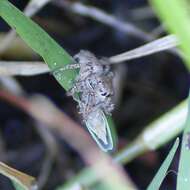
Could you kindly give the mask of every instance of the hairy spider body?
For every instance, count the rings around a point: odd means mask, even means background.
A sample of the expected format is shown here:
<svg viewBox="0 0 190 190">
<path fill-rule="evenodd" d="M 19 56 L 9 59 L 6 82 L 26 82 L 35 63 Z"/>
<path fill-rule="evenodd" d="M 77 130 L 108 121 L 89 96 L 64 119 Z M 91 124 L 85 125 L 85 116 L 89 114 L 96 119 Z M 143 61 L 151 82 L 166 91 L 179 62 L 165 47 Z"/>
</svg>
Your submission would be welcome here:
<svg viewBox="0 0 190 190">
<path fill-rule="evenodd" d="M 98 109 L 104 110 L 103 111 L 107 114 L 111 114 L 111 112 L 114 108 L 114 104 L 112 103 L 113 89 L 112 84 L 112 80 L 113 74 L 109 70 L 109 66 L 105 64 L 107 63 L 105 59 L 103 61 L 103 59 L 99 61 L 93 54 L 88 51 L 81 50 L 77 55 L 74 56 L 74 57 L 80 66 L 79 74 L 76 78 L 73 87 L 69 90 L 68 94 L 74 96 L 76 92 L 77 93 L 80 93 L 79 107 L 80 113 L 83 115 L 84 121 L 90 113 Z"/>
</svg>

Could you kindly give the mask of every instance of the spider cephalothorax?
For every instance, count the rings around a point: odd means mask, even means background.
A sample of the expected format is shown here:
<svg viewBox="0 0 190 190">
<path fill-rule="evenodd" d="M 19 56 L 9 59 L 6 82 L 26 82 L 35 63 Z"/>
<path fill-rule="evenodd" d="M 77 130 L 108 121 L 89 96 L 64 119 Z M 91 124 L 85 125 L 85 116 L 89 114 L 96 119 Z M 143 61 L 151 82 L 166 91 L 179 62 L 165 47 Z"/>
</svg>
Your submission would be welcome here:
<svg viewBox="0 0 190 190">
<path fill-rule="evenodd" d="M 113 74 L 109 71 L 108 66 L 109 68 L 108 64 L 106 65 L 105 59 L 103 60 L 98 60 L 93 54 L 88 51 L 81 50 L 77 55 L 74 56 L 74 57 L 80 66 L 79 74 L 76 78 L 73 87 L 69 90 L 69 94 L 73 96 L 76 94 L 74 93 L 79 93 L 79 105 L 80 113 L 83 115 L 84 121 L 91 111 L 92 112 L 97 109 L 101 109 L 103 111 L 107 114 L 110 114 L 114 107 L 114 104 L 112 103 L 113 89 L 112 84 L 112 80 Z"/>
</svg>

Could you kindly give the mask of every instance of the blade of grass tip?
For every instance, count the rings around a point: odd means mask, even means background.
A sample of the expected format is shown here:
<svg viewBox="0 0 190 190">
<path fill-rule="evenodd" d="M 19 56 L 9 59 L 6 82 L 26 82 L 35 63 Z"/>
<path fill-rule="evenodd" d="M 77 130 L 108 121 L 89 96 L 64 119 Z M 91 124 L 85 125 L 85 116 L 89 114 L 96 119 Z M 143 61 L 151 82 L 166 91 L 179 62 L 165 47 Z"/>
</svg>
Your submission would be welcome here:
<svg viewBox="0 0 190 190">
<path fill-rule="evenodd" d="M 190 94 L 189 97 L 189 106 L 187 118 L 185 128 L 184 130 L 182 144 L 180 157 L 179 168 L 177 182 L 177 190 L 189 190 L 190 186 Z"/>
<path fill-rule="evenodd" d="M 176 151 L 179 145 L 179 138 L 177 138 L 173 146 L 168 155 L 162 164 L 160 168 L 150 184 L 149 185 L 147 189 L 148 190 L 158 190 L 167 173 L 167 171 L 172 161 Z"/>
<path fill-rule="evenodd" d="M 72 82 L 75 78 L 77 74 L 78 73 L 74 70 L 60 70 L 59 68 L 63 67 L 64 65 L 74 63 L 74 61 L 72 57 L 60 46 L 40 27 L 29 18 L 27 17 L 13 5 L 9 2 L 6 0 L 0 0 L 0 16 L 12 27 L 16 29 L 16 31 L 27 44 L 35 51 L 40 55 L 42 56 L 44 60 L 48 65 L 53 74 L 57 80 L 61 85 L 61 86 L 67 90 L 71 88 L 72 84 Z M 113 121 L 107 117 L 112 124 L 113 127 Z M 114 132 L 111 132 L 111 137 L 113 133 Z"/>
<path fill-rule="evenodd" d="M 184 57 L 186 61 L 185 63 L 188 69 L 190 69 L 190 50 L 189 46 L 190 42 L 190 20 L 187 2 L 184 0 L 169 0 L 165 1 L 161 0 L 150 0 L 150 1 L 158 14 L 163 21 L 165 25 L 171 33 L 177 34 L 176 35 L 179 40 L 181 49 L 182 49 L 184 53 Z M 168 6 L 170 10 L 169 12 L 168 10 Z"/>
<path fill-rule="evenodd" d="M 37 190 L 37 186 L 35 180 L 36 179 L 32 177 L 17 170 L 12 168 L 1 162 L 0 163 L 0 174 L 1 174 L 9 178 L 12 182 L 16 190 Z"/>
</svg>

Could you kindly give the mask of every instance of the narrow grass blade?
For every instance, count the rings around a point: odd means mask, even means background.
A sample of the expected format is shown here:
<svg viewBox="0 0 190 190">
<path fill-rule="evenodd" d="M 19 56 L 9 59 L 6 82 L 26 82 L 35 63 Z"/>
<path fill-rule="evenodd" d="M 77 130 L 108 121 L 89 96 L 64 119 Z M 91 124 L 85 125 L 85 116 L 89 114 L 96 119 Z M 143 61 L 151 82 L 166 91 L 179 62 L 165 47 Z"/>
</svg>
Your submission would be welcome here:
<svg viewBox="0 0 190 190">
<path fill-rule="evenodd" d="M 37 186 L 35 182 L 35 178 L 32 177 L 19 171 L 8 166 L 1 162 L 0 163 L 0 174 L 1 174 L 9 178 L 12 182 L 16 190 L 37 190 Z"/>
<path fill-rule="evenodd" d="M 16 29 L 16 31 L 27 44 L 43 58 L 50 68 L 50 69 L 54 71 L 63 66 L 70 63 L 73 63 L 74 61 L 70 55 L 60 46 L 41 28 L 35 23 L 10 3 L 6 0 L 0 0 L 0 16 L 12 27 Z M 64 70 L 66 71 L 55 72 L 56 74 L 55 76 L 58 81 L 62 86 L 64 88 L 67 90 L 71 87 L 72 83 L 77 73 L 73 70 Z"/>
<path fill-rule="evenodd" d="M 183 136 L 181 152 L 179 165 L 179 169 L 177 181 L 177 190 L 189 190 L 190 188 L 190 95 L 189 98 L 189 109 L 186 122 L 185 128 Z"/>
<path fill-rule="evenodd" d="M 163 20 L 164 24 L 170 32 L 176 34 L 177 37 L 179 41 L 181 48 L 183 51 L 185 60 L 187 60 L 183 63 L 186 64 L 187 68 L 190 69 L 190 21 L 188 5 L 186 0 L 150 0 L 150 1 L 158 14 L 162 20 Z"/>
<path fill-rule="evenodd" d="M 179 145 L 179 138 L 177 138 L 173 146 L 165 160 L 158 171 L 156 175 L 153 179 L 149 186 L 148 186 L 147 190 L 159 190 L 159 188 L 167 173 L 167 171 L 172 161 L 176 151 Z"/>
</svg>

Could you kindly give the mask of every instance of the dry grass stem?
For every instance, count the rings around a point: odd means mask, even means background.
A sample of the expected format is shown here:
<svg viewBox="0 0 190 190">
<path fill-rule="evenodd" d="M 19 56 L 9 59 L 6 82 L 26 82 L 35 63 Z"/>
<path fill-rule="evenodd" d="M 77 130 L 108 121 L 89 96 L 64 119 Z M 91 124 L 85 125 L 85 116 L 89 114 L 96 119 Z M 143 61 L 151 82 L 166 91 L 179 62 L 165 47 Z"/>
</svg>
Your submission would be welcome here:
<svg viewBox="0 0 190 190">
<path fill-rule="evenodd" d="M 88 6 L 83 4 L 79 2 L 73 3 L 69 3 L 68 1 L 64 1 L 56 0 L 55 3 L 64 8 L 66 8 L 75 13 L 84 16 L 89 17 L 93 19 L 109 26 L 115 29 L 139 38 L 147 42 L 153 41 L 154 39 L 157 46 L 159 41 L 155 40 L 156 36 L 152 34 L 144 32 L 143 30 L 137 27 L 133 24 L 129 22 L 125 21 L 123 21 L 110 14 L 109 14 L 104 11 L 93 6 Z M 162 49 L 163 48 L 159 47 L 160 50 L 154 51 L 156 52 L 166 50 L 171 53 L 178 56 L 182 56 L 181 55 L 178 51 L 174 49 L 169 49 L 172 47 L 176 47 L 176 43 L 178 44 L 176 37 L 173 35 L 168 35 L 170 36 L 166 36 L 163 40 L 164 42 L 166 37 L 166 39 L 167 43 L 171 43 L 173 44 L 166 44 L 166 47 Z M 146 55 L 145 51 L 144 54 Z M 146 50 L 147 49 L 143 50 L 146 51 Z"/>
<path fill-rule="evenodd" d="M 170 49 L 175 47 L 180 44 L 179 43 L 177 39 L 174 35 L 170 35 L 163 37 L 157 40 L 155 40 L 151 42 L 137 48 L 123 53 L 121 54 L 110 57 L 110 62 L 113 63 L 117 63 L 134 59 L 146 56 L 162 51 Z"/>
<path fill-rule="evenodd" d="M 55 3 L 62 6 L 62 7 L 66 8 L 75 13 L 84 16 L 89 17 L 95 20 L 112 27 L 116 29 L 117 30 L 119 30 L 133 36 L 138 37 L 138 38 L 146 41 L 150 41 L 154 39 L 154 37 L 140 29 L 131 23 L 129 22 L 120 20 L 114 16 L 110 14 L 109 14 L 102 10 L 92 6 L 88 6 L 83 4 L 79 2 L 74 3 L 70 3 L 66 1 L 62 1 L 59 0 L 55 1 Z"/>
<path fill-rule="evenodd" d="M 12 180 L 16 182 L 26 189 L 37 190 L 37 187 L 35 183 L 35 178 L 32 177 L 15 169 L 12 168 L 1 162 L 0 163 L 0 173 L 6 176 Z"/>
<path fill-rule="evenodd" d="M 37 182 L 38 186 L 38 190 L 43 189 L 43 188 L 47 181 L 51 171 L 53 163 L 58 152 L 58 145 L 54 136 L 50 130 L 46 127 L 41 124 L 42 123 L 37 122 L 35 126 L 36 126 L 36 129 L 44 143 L 46 148 L 46 152 L 45 159 L 44 159 L 40 174 L 38 177 Z"/>
<path fill-rule="evenodd" d="M 129 11 L 130 16 L 134 19 L 139 21 L 147 19 L 151 19 L 155 17 L 155 14 L 153 10 L 150 6 L 145 6 L 143 7 L 137 8 Z"/>
<path fill-rule="evenodd" d="M 7 76 L 13 76 L 17 75 L 22 76 L 30 76 L 45 73 L 49 72 L 49 69 L 47 65 L 42 62 L 24 62 L 8 61 L 10 62 L 4 61 L 0 61 L 0 76 L 4 75 Z"/>
<path fill-rule="evenodd" d="M 143 57 L 166 50 L 176 47 L 179 43 L 177 39 L 174 35 L 169 35 L 153 41 L 144 45 L 129 51 L 113 56 L 109 58 L 112 64 L 130 60 Z M 47 65 L 46 65 L 41 62 L 5 62 L 1 61 L 0 64 L 0 75 L 16 75 L 27 76 L 40 74 L 49 72 Z"/>
<path fill-rule="evenodd" d="M 17 81 L 15 78 L 7 76 L 0 76 L 0 84 L 1 88 L 2 88 L 6 90 L 11 92 L 12 93 L 16 95 L 23 95 L 24 93 L 24 92 L 21 86 Z"/>
</svg>

